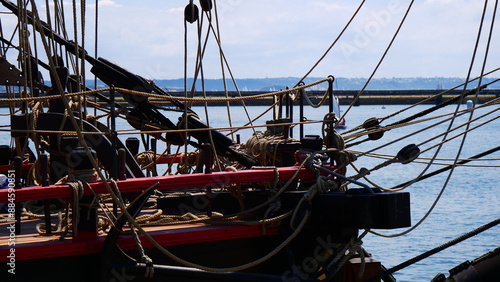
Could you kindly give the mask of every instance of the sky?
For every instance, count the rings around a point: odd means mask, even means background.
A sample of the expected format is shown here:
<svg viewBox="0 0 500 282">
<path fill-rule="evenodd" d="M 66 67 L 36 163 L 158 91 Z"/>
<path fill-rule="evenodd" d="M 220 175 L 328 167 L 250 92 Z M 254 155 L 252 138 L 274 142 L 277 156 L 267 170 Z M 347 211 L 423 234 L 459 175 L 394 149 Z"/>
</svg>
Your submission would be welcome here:
<svg viewBox="0 0 500 282">
<path fill-rule="evenodd" d="M 303 0 L 217 0 L 217 7 L 222 48 L 230 69 L 235 78 L 301 77 L 308 72 L 338 36 L 362 1 L 350 0 L 311 1 Z M 101 0 L 98 6 L 98 56 L 103 57 L 149 79 L 174 79 L 184 77 L 185 56 L 187 60 L 187 76 L 193 77 L 198 47 L 197 23 L 184 25 L 183 12 L 188 0 L 178 0 L 161 1 Z M 466 77 L 472 58 L 482 12 L 485 1 L 473 0 L 421 0 L 414 3 L 402 28 L 375 75 L 379 77 Z M 327 56 L 313 71 L 309 76 L 322 77 L 332 75 L 339 77 L 369 77 L 387 48 L 411 1 L 399 0 L 385 1 L 367 1 Z M 222 78 L 219 50 L 213 36 L 208 40 L 202 72 L 206 78 Z M 472 74 L 476 75 L 480 73 L 493 12 L 494 0 L 489 3 Z M 95 1 L 86 1 L 85 46 L 90 55 L 94 56 L 94 42 Z M 498 22 L 494 28 L 486 70 L 490 70 L 500 66 L 500 27 Z M 66 17 L 71 21 L 72 12 L 68 9 Z M 206 29 L 208 21 L 206 15 L 202 21 Z M 39 9 L 43 10 L 45 1 L 40 1 Z M 70 10 L 71 1 L 64 4 Z M 185 46 L 185 34 L 187 34 L 187 46 Z M 205 38 L 205 28 L 201 37 Z M 227 76 L 228 68 L 224 67 Z"/>
</svg>

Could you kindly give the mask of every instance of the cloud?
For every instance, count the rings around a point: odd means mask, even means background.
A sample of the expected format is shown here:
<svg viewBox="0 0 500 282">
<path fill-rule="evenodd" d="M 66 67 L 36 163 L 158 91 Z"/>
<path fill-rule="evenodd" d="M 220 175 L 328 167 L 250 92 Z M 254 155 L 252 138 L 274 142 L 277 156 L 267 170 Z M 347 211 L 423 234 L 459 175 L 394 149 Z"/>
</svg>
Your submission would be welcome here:
<svg viewBox="0 0 500 282">
<path fill-rule="evenodd" d="M 301 76 L 312 67 L 339 34 L 359 5 L 361 1 L 347 0 L 343 1 L 257 0 L 218 0 L 217 5 L 222 46 L 234 74 L 238 77 L 274 77 Z M 188 24 L 184 31 L 183 11 L 187 2 L 151 0 L 142 2 L 126 0 L 121 1 L 103 0 L 99 2 L 99 21 L 98 54 L 148 78 L 178 78 L 184 75 L 184 35 L 188 35 L 188 73 L 192 73 L 198 46 L 197 24 Z M 444 0 L 416 1 L 409 15 L 378 73 L 379 76 L 463 76 L 469 64 L 477 33 L 483 1 L 475 0 L 448 1 Z M 368 1 L 323 62 L 316 67 L 315 75 L 322 76 L 332 74 L 338 76 L 357 77 L 369 75 L 389 43 L 408 5 L 407 1 L 392 0 L 385 2 Z M 205 75 L 212 78 L 220 77 L 220 59 L 219 50 L 213 38 L 208 41 L 204 67 Z M 86 19 L 86 48 L 93 51 L 94 7 L 89 4 Z M 491 66 L 500 61 L 498 52 L 490 51 Z M 500 46 L 497 28 L 491 50 L 498 50 Z M 482 37 L 480 52 L 485 50 L 486 32 Z M 71 4 L 68 2 L 66 15 L 71 15 Z M 491 14 L 489 10 L 485 27 L 489 26 Z M 205 16 L 203 23 L 207 28 L 207 20 Z M 71 37 L 72 28 L 68 28 Z M 72 19 L 67 19 L 70 26 Z"/>
<path fill-rule="evenodd" d="M 98 5 L 101 7 L 109 6 L 116 7 L 122 7 L 123 5 L 118 4 L 114 1 L 110 0 L 100 0 L 99 2 L 98 0 Z M 95 4 L 94 5 L 95 7 Z"/>
<path fill-rule="evenodd" d="M 311 3 L 312 6 L 316 6 L 323 9 L 325 11 L 331 12 L 332 11 L 339 11 L 347 9 L 352 5 L 345 5 L 337 3 L 332 3 L 321 1 L 316 1 Z"/>
</svg>

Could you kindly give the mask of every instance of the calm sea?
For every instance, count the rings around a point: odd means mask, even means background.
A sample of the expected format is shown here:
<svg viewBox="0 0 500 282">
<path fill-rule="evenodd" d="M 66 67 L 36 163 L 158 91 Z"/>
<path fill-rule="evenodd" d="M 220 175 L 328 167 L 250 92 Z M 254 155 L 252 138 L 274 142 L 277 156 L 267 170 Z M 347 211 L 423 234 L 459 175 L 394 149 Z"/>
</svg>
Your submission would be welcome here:
<svg viewBox="0 0 500 282">
<path fill-rule="evenodd" d="M 460 167 L 456 168 L 446 186 L 444 184 L 450 172 L 443 173 L 415 184 L 407 189 L 411 194 L 412 225 L 417 223 L 429 209 L 439 193 L 445 186 L 443 195 L 433 211 L 421 225 L 411 232 L 403 236 L 392 238 L 383 238 L 369 233 L 363 240 L 365 249 L 389 268 L 407 260 L 500 217 L 500 152 L 484 157 L 491 160 L 473 162 L 474 166 Z M 470 260 L 500 246 L 500 227 L 498 226 L 393 274 L 398 281 L 428 281 L 441 272 L 448 275 L 448 270 L 465 261 Z M 380 140 L 363 143 L 349 148 L 358 151 L 368 151 L 400 138 L 405 139 L 374 152 L 380 154 L 395 155 L 400 149 L 408 144 L 419 144 L 421 151 L 427 150 L 420 157 L 431 158 L 437 149 L 427 149 L 442 141 L 443 137 L 428 141 L 433 137 L 437 136 L 448 128 L 449 122 L 417 134 L 415 132 L 425 127 L 437 123 L 436 119 L 427 122 L 388 131 Z M 464 145 L 460 158 L 466 158 L 500 145 L 500 120 L 495 120 L 468 133 Z M 425 164 L 397 164 L 374 171 L 368 178 L 379 185 L 388 188 L 416 177 L 426 168 Z M 402 105 L 366 105 L 351 108 L 346 116 L 348 129 L 360 124 L 370 117 L 383 118 L 406 107 Z M 441 146 L 438 156 L 440 163 L 450 162 L 442 159 L 453 159 L 457 154 L 463 138 L 459 137 Z M 226 107 L 211 107 L 209 111 L 209 122 L 212 127 L 225 127 L 229 125 Z M 246 121 L 246 113 L 241 107 L 231 110 L 231 121 L 233 126 L 242 126 Z M 370 169 L 384 161 L 376 158 L 361 156 L 355 163 L 358 168 L 363 167 Z M 381 124 L 386 125 L 430 107 L 429 105 L 421 105 L 387 120 Z M 327 107 L 316 109 L 306 108 L 305 115 L 309 120 L 321 120 L 327 112 Z M 471 123 L 471 127 L 479 125 L 485 121 L 499 116 L 498 112 Z M 263 111 L 266 107 L 254 106 L 247 108 L 251 117 Z M 496 105 L 474 112 L 474 118 L 500 107 Z M 440 110 L 432 116 L 454 112 L 456 104 Z M 318 124 L 306 130 L 306 134 L 320 134 L 321 128 Z M 9 144 L 9 133 L 3 132 L 0 139 L 0 144 Z M 452 127 L 460 125 L 468 120 L 468 115 L 456 119 Z M 394 230 L 376 230 L 388 234 L 396 234 L 407 230 L 403 228 Z M 242 143 L 253 133 L 249 130 L 240 133 Z M 205 110 L 199 106 L 193 109 L 205 120 Z M 270 112 L 254 124 L 264 124 L 271 116 Z M 169 117 L 176 123 L 178 113 L 167 113 Z M 461 128 L 449 134 L 449 139 L 465 129 Z M 426 172 L 430 172 L 442 167 L 434 164 Z M 118 128 L 125 128 L 127 122 L 119 121 Z M 294 137 L 299 137 L 298 127 L 294 133 Z M 7 113 L 7 109 L 1 108 L 0 113 Z M 354 174 L 351 168 L 347 175 Z M 4 116 L 2 124 L 7 124 Z M 159 146 L 158 152 L 165 147 Z M 127 134 L 120 137 L 125 140 Z"/>
</svg>

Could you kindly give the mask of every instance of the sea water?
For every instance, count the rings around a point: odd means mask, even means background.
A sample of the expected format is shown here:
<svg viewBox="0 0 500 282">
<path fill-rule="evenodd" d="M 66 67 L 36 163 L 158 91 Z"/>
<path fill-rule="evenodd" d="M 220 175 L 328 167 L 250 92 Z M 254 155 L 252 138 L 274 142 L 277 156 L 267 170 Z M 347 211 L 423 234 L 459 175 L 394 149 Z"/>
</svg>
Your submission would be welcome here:
<svg viewBox="0 0 500 282">
<path fill-rule="evenodd" d="M 416 183 L 407 189 L 411 196 L 411 208 L 412 226 L 422 219 L 443 188 L 443 194 L 433 211 L 416 229 L 405 235 L 393 238 L 379 237 L 369 233 L 363 240 L 365 248 L 388 268 L 390 268 L 438 246 L 500 217 L 500 151 L 483 158 L 497 160 L 473 162 L 478 167 L 457 167 L 446 184 L 449 171 Z M 500 226 L 497 226 L 393 274 L 398 281 L 429 281 L 440 272 L 449 275 L 448 270 L 465 261 L 473 259 L 500 246 Z M 467 134 L 460 158 L 467 158 L 500 145 L 500 120 L 495 120 L 490 123 L 481 126 Z M 448 129 L 449 123 L 444 124 L 420 134 L 410 135 L 418 130 L 436 122 L 429 122 L 392 130 L 384 134 L 383 139 L 372 143 L 381 143 L 404 136 L 411 135 L 403 141 L 388 148 L 385 152 L 394 155 L 400 147 L 411 143 L 418 144 Z M 418 175 L 426 165 L 397 164 L 392 168 L 371 173 L 378 183 L 385 187 L 404 182 Z M 348 116 L 348 124 L 352 126 L 359 124 L 369 117 L 383 117 L 407 107 L 402 105 L 383 106 L 361 106 L 353 109 Z M 438 158 L 454 158 L 457 154 L 463 138 L 459 137 L 441 147 Z M 473 122 L 470 127 L 478 126 L 487 119 L 498 117 L 500 113 L 496 112 L 486 118 Z M 402 117 L 419 112 L 432 106 L 422 105 L 414 108 Z M 497 105 L 476 111 L 472 117 L 477 116 L 500 107 Z M 469 114 L 456 119 L 452 128 L 469 120 Z M 376 230 L 386 234 L 399 234 L 408 228 L 393 230 Z M 452 105 L 440 110 L 437 114 L 453 112 L 457 105 Z M 364 150 L 369 150 L 377 145 L 366 142 L 362 146 Z M 432 166 L 428 172 L 441 168 L 443 166 Z M 430 158 L 435 151 L 422 155 Z M 422 150 L 434 144 L 421 145 Z M 449 138 L 459 133 L 452 132 L 447 136 Z M 399 115 L 389 121 L 399 120 Z M 465 109 L 465 104 L 459 109 Z M 458 132 L 466 130 L 462 128 Z M 383 162 L 379 160 L 375 164 Z"/>
<path fill-rule="evenodd" d="M 385 238 L 369 233 L 362 239 L 364 248 L 389 268 L 436 247 L 500 217 L 500 153 L 496 152 L 483 158 L 492 160 L 473 162 L 477 166 L 457 167 L 448 181 L 449 171 L 416 183 L 406 189 L 411 194 L 411 216 L 413 225 L 423 218 L 443 188 L 442 196 L 431 214 L 414 230 L 405 235 L 392 238 Z M 399 281 L 429 281 L 440 272 L 448 275 L 448 270 L 465 261 L 473 259 L 500 246 L 500 227 L 496 226 L 482 233 L 395 273 L 395 278 Z M 436 119 L 430 121 L 387 131 L 380 140 L 361 143 L 347 149 L 363 152 L 370 151 L 392 140 L 403 139 L 374 152 L 394 156 L 405 145 L 417 143 L 422 151 L 442 141 L 442 135 L 432 141 L 427 140 L 449 129 L 449 123 L 442 124 L 417 135 L 418 130 L 437 123 Z M 467 134 L 460 158 L 466 158 L 500 145 L 500 120 L 494 120 L 488 124 L 481 126 Z M 397 164 L 371 172 L 368 178 L 379 185 L 388 188 L 412 179 L 426 169 L 426 164 Z M 361 105 L 350 109 L 346 114 L 347 130 L 338 130 L 342 134 L 372 117 L 382 118 L 407 107 L 406 105 Z M 226 107 L 210 107 L 208 111 L 208 122 L 211 127 L 218 128 L 245 125 L 248 121 L 246 113 L 242 107 L 232 108 L 230 120 Z M 459 137 L 441 146 L 438 158 L 455 158 L 463 140 Z M 384 121 L 380 125 L 386 125 L 431 107 L 433 105 L 420 105 Z M 385 160 L 360 155 L 354 164 L 359 168 L 364 167 L 371 169 Z M 305 114 L 306 120 L 321 120 L 328 111 L 327 106 L 316 109 L 306 107 Z M 321 124 L 307 125 L 305 134 L 321 134 Z M 247 107 L 248 115 L 253 117 L 267 108 L 260 106 Z M 428 116 L 433 116 L 453 112 L 457 106 L 452 104 Z M 253 125 L 262 125 L 273 116 L 271 111 L 255 121 Z M 239 133 L 242 143 L 253 134 L 253 130 L 243 130 Z M 1 132 L 0 144 L 10 144 L 9 132 Z M 476 111 L 473 118 L 493 109 L 498 109 L 499 104 Z M 408 227 L 394 230 L 375 230 L 387 234 L 397 234 L 406 231 Z M 467 121 L 470 117 L 466 115 L 456 119 L 452 128 Z M 206 111 L 201 107 L 192 108 L 206 121 Z M 180 114 L 176 112 L 165 113 L 175 123 Z M 118 129 L 129 128 L 125 120 L 117 120 Z M 437 150 L 437 148 L 425 152 L 420 156 L 431 158 Z M 434 165 L 426 170 L 426 174 L 443 166 Z M 1 125 L 8 124 L 8 116 L 2 116 Z M 471 123 L 471 127 L 481 124 L 485 119 Z M 299 138 L 299 129 L 295 128 L 293 137 Z M 125 140 L 130 134 L 120 134 L 120 139 Z M 298 110 L 294 110 L 294 120 L 298 121 Z M 1 108 L 0 113 L 7 114 L 9 109 Z M 494 113 L 486 119 L 498 117 L 499 113 Z M 448 133 L 448 139 L 459 132 Z M 356 173 L 350 168 L 347 174 L 352 175 Z M 159 143 L 158 152 L 162 151 L 164 147 Z M 465 109 L 466 105 L 461 105 L 459 109 Z M 257 127 L 257 132 L 264 129 Z"/>
<path fill-rule="evenodd" d="M 405 235 L 392 238 L 380 237 L 370 233 L 362 239 L 364 248 L 383 263 L 386 268 L 390 268 L 432 249 L 500 217 L 500 151 L 482 158 L 488 160 L 469 163 L 476 166 L 456 167 L 447 182 L 449 171 L 416 183 L 404 190 L 410 192 L 412 226 L 420 221 L 428 211 L 442 190 L 442 195 L 431 213 L 417 228 Z M 471 260 L 500 246 L 500 226 L 496 226 L 469 239 L 394 273 L 394 277 L 399 281 L 429 281 L 440 272 L 449 275 L 448 270 L 467 260 Z M 380 140 L 367 142 L 348 148 L 357 151 L 370 151 L 394 140 L 402 140 L 374 152 L 394 156 L 400 149 L 409 144 L 417 144 L 422 151 L 441 142 L 443 138 L 440 134 L 467 122 L 471 116 L 467 114 L 456 118 L 451 126 L 449 122 L 438 125 L 417 135 L 417 131 L 436 124 L 439 120 L 433 120 L 387 131 Z M 460 158 L 467 158 L 500 145 L 500 126 L 499 111 L 471 123 L 470 128 L 477 127 L 466 135 L 465 141 L 459 133 L 467 130 L 463 127 L 449 133 L 445 139 L 452 139 L 440 148 L 437 157 L 441 159 L 452 159 L 456 157 L 463 141 Z M 417 176 L 426 168 L 425 164 L 396 164 L 372 172 L 368 177 L 378 185 L 389 188 L 410 180 Z M 346 115 L 347 129 L 338 131 L 342 133 L 361 124 L 370 117 L 383 118 L 408 107 L 407 105 L 363 105 L 349 109 Z M 418 105 L 384 121 L 380 125 L 387 125 L 432 107 L 434 105 Z M 321 120 L 328 111 L 327 106 L 317 109 L 305 108 L 305 117 L 309 120 Z M 370 169 L 386 160 L 361 156 L 355 163 L 358 168 L 365 167 Z M 442 115 L 452 113 L 457 109 L 457 105 L 451 105 L 423 117 Z M 210 121 L 212 127 L 227 126 L 227 118 L 214 116 Z M 495 105 L 476 110 L 473 114 L 474 118 L 493 110 L 499 109 L 500 105 Z M 403 233 L 409 228 L 402 228 L 393 230 L 375 230 L 388 235 Z M 321 125 L 314 125 L 304 134 L 321 134 Z M 422 157 L 430 158 L 437 152 L 437 147 L 422 153 Z M 241 110 L 233 118 L 235 123 L 246 120 Z M 249 112 L 258 113 L 266 107 L 250 107 Z M 427 173 L 443 167 L 442 165 L 433 165 L 425 171 Z M 263 120 L 272 116 L 271 112 L 254 124 L 263 124 Z M 294 131 L 294 137 L 298 139 L 299 131 L 297 127 Z M 218 114 L 225 115 L 225 108 L 221 108 Z M 466 109 L 466 105 L 459 105 L 458 110 Z M 353 169 L 349 169 L 347 175 L 354 175 Z M 494 120 L 486 124 L 480 125 L 490 119 Z M 437 139 L 427 141 L 437 135 Z M 298 115 L 293 118 L 298 121 Z"/>
</svg>

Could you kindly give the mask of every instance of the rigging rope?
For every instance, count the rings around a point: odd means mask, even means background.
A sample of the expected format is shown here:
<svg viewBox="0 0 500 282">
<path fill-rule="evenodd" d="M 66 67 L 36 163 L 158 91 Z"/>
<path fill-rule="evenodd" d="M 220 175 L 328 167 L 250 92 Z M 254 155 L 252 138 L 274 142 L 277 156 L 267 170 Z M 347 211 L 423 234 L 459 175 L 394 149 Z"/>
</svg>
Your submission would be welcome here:
<svg viewBox="0 0 500 282">
<path fill-rule="evenodd" d="M 212 31 L 213 35 L 218 47 L 223 82 L 225 95 L 226 98 L 229 98 L 227 88 L 225 68 L 226 66 L 229 76 L 231 77 L 232 83 L 235 88 L 238 97 L 243 97 L 236 82 L 236 80 L 229 65 L 222 48 L 221 38 L 219 25 L 218 18 L 217 1 L 214 1 L 214 7 L 215 15 L 216 27 L 213 26 L 212 21 L 211 11 L 204 11 L 207 15 L 208 23 L 209 24 L 208 28 Z M 241 103 L 245 112 L 246 116 L 249 121 L 246 125 L 251 124 L 257 119 L 252 120 L 245 103 L 245 100 L 241 100 Z M 228 115 L 229 117 L 229 123 L 231 126 L 231 114 L 229 108 L 230 102 L 226 101 Z M 233 134 L 235 132 L 231 132 L 227 135 Z M 254 130 L 254 134 L 256 133 Z"/>
<path fill-rule="evenodd" d="M 409 260 L 395 266 L 372 277 L 363 282 L 368 282 L 375 281 L 395 272 L 435 254 L 447 248 L 457 244 L 476 235 L 489 229 L 499 224 L 500 224 L 500 217 L 484 225 L 461 236 L 447 242 L 437 247 L 419 255 Z"/>
<path fill-rule="evenodd" d="M 465 110 L 457 112 L 445 114 L 431 118 L 405 123 L 407 124 L 399 124 L 392 126 L 387 126 L 380 130 L 387 131 L 392 129 L 415 124 L 426 121 L 442 117 L 449 115 L 453 115 L 453 116 L 432 124 L 426 127 L 419 129 L 399 138 L 393 140 L 387 143 L 370 150 L 360 153 L 356 156 L 359 157 L 364 156 L 388 146 L 395 143 L 406 139 L 417 134 L 433 128 L 439 126 L 439 125 L 452 120 L 455 118 L 470 112 L 474 109 L 465 109 Z M 452 129 L 449 129 L 443 133 L 439 135 L 430 137 L 427 141 L 421 143 L 418 145 L 422 145 L 438 137 L 449 133 L 463 126 L 497 111 L 500 110 L 497 108 L 471 121 L 465 123 Z M 500 97 L 488 102 L 475 108 L 481 108 L 489 106 L 500 101 Z M 375 130 L 368 131 L 364 134 L 369 134 L 375 132 L 379 132 L 380 128 Z M 490 122 L 498 118 L 498 117 L 491 119 L 484 123 Z M 443 140 L 438 144 L 443 144 L 447 140 Z M 351 143 L 346 146 L 347 147 L 355 145 Z M 430 149 L 426 149 L 426 151 Z"/>
<path fill-rule="evenodd" d="M 448 93 L 458 88 L 463 86 L 467 83 L 475 81 L 484 76 L 490 75 L 491 74 L 500 70 L 500 68 L 496 68 L 480 76 L 478 76 L 473 79 L 460 84 L 453 87 L 444 91 L 442 91 L 423 100 L 417 103 L 411 105 L 401 110 L 395 112 L 382 118 L 380 118 L 380 122 L 395 116 L 401 113 L 417 106 L 430 100 L 431 100 Z M 484 84 L 487 86 L 498 81 L 499 81 L 499 79 L 495 79 L 494 81 Z"/>
<path fill-rule="evenodd" d="M 378 69 L 388 53 L 398 34 L 409 13 L 414 2 L 414 0 L 412 0 L 408 6 L 408 7 L 395 33 L 389 43 L 382 56 L 375 67 L 373 71 L 360 91 L 353 100 L 349 106 L 344 112 L 344 114 L 339 117 L 339 121 L 345 118 L 346 115 L 359 99 Z"/>
<path fill-rule="evenodd" d="M 226 102 L 229 102 L 228 98 L 226 96 Z M 57 95 L 57 98 L 59 98 L 62 96 Z M 455 160 L 455 161 L 458 160 L 458 155 L 456 159 Z M 201 75 L 203 79 L 203 72 Z M 69 97 L 71 95 L 65 95 Z M 244 102 L 244 100 L 240 98 L 242 102 L 243 100 Z M 200 64 L 200 69 L 201 67 L 201 62 Z M 63 100 L 66 102 L 66 101 L 64 98 Z M 165 98 L 163 95 L 162 98 Z M 206 98 L 204 101 L 206 102 Z M 195 100 L 190 100 L 193 101 Z M 207 118 L 208 120 L 208 115 Z M 456 165 L 455 163 L 454 165 Z M 364 4 L 364 1 L 363 2 Z M 391 43 L 392 45 L 392 42 Z M 201 71 L 202 73 L 202 70 Z M 470 124 L 470 121 L 469 122 Z"/>
<path fill-rule="evenodd" d="M 436 198 L 428 210 L 422 218 L 413 226 L 402 232 L 395 234 L 390 235 L 386 234 L 382 235 L 381 233 L 373 232 L 374 234 L 385 237 L 396 237 L 404 235 L 416 229 L 419 225 L 425 221 L 427 217 L 431 214 L 446 189 L 447 185 L 449 182 L 456 166 L 452 165 L 449 170 L 450 170 L 449 174 L 444 182 L 442 187 Z M 480 22 L 478 34 L 474 49 L 473 56 L 471 61 L 469 70 L 468 75 L 466 81 L 469 80 L 477 50 L 479 44 L 479 40 L 481 33 L 487 6 L 487 1 L 485 1 L 481 20 Z M 420 173 L 416 178 L 406 184 L 406 186 L 411 185 L 419 180 L 426 172 L 428 170 L 441 149 L 444 142 L 441 142 L 438 147 L 430 162 Z M 460 103 L 456 106 L 455 114 L 451 120 L 449 125 L 442 139 L 443 141 L 446 140 L 448 133 L 450 130 L 459 111 Z M 454 163 L 455 165 L 457 163 L 465 141 L 466 134 L 465 133 L 457 153 Z M 464 89 L 462 94 L 466 94 L 466 85 L 464 85 Z M 473 112 L 471 110 L 471 118 Z M 495 4 L 495 11 L 497 6 Z M 462 99 L 458 100 L 462 102 Z"/>
<path fill-rule="evenodd" d="M 118 92 L 122 93 L 160 99 L 168 101 L 193 102 L 226 102 L 250 100 L 282 95 L 298 90 L 311 87 L 318 84 L 331 80 L 331 78 L 326 78 L 294 88 L 250 96 L 219 98 L 190 98 L 174 96 L 167 96 L 143 92 L 130 90 L 122 88 L 105 88 L 74 93 L 68 93 L 64 95 L 67 97 L 93 95 L 104 92 L 109 91 L 113 89 Z M 4 98 L 0 99 L 0 103 L 9 103 L 44 100 L 59 99 L 61 95 L 49 95 L 43 97 L 9 98 Z"/>
<path fill-rule="evenodd" d="M 336 44 L 350 25 L 352 22 L 356 17 L 359 11 L 360 11 L 366 0 L 363 0 L 357 8 L 355 12 L 351 15 L 351 17 L 347 23 L 337 37 L 331 44 L 324 53 L 304 76 L 300 79 L 296 86 L 300 83 L 300 81 L 304 81 L 306 77 L 310 76 L 309 75 L 319 64 L 327 55 Z"/>
<path fill-rule="evenodd" d="M 224 55 L 222 48 L 220 31 L 219 20 L 217 1 L 214 1 L 213 5 L 215 17 L 216 31 L 214 34 L 218 47 L 219 51 L 219 58 L 224 91 L 226 99 L 229 96 L 228 89 L 226 79 L 226 74 L 223 57 Z M 229 126 L 232 127 L 232 117 L 230 109 L 230 103 L 226 101 L 226 107 L 227 113 L 229 118 L 228 121 Z M 212 25 L 212 17 L 211 10 L 206 12 L 209 24 L 209 28 L 213 30 Z M 251 120 L 246 105 L 244 101 L 242 101 L 242 105 L 245 112 L 249 121 Z M 241 93 L 238 91 L 237 93 L 241 96 Z M 235 82 L 236 89 L 238 89 Z M 254 134 L 256 133 L 254 129 Z M 235 83 L 234 77 L 233 80 Z"/>
<path fill-rule="evenodd" d="M 471 161 L 478 161 L 475 159 L 477 159 L 495 152 L 500 151 L 500 146 L 491 149 L 483 152 L 479 154 L 473 156 L 467 159 L 464 159 L 460 161 L 456 160 L 453 164 L 430 173 L 423 175 L 420 177 L 415 181 L 411 180 L 414 182 L 417 182 L 438 174 L 444 171 L 449 170 L 459 165 L 467 163 Z M 411 183 L 410 182 L 406 182 L 395 186 L 394 188 L 398 188 L 401 187 L 406 186 Z"/>
<path fill-rule="evenodd" d="M 484 125 L 494 121 L 499 118 L 500 118 L 500 115 L 492 118 L 488 120 L 474 126 L 474 127 L 470 128 L 471 123 L 493 112 L 500 110 L 500 107 L 499 109 L 495 109 L 492 111 L 481 116 L 471 119 L 463 124 L 456 127 L 450 130 L 449 132 L 456 130 L 461 127 L 464 126 L 466 127 L 465 130 L 456 135 L 441 141 L 441 142 L 430 147 L 422 151 L 423 152 L 430 150 L 435 147 L 440 145 L 440 144 L 448 142 L 462 135 L 464 140 L 467 134 L 467 133 Z M 438 135 L 418 145 L 420 145 L 429 142 L 434 139 L 440 136 L 445 134 L 446 133 L 442 133 Z M 458 154 L 456 159 L 460 158 Z"/>
<path fill-rule="evenodd" d="M 368 135 L 374 133 L 385 132 L 395 128 L 399 128 L 404 126 L 411 125 L 443 117 L 450 115 L 454 115 L 455 113 L 451 113 L 447 113 L 428 118 L 426 118 L 415 121 L 412 119 L 414 121 L 398 122 L 394 123 L 390 125 L 384 126 L 380 128 L 371 129 L 371 128 L 365 130 L 365 131 L 354 133 L 347 135 L 345 131 L 342 134 L 344 139 L 351 142 L 348 147 L 351 147 L 362 143 L 368 140 L 359 141 L 353 144 L 352 141 L 362 136 Z M 478 109 L 498 103 L 500 100 L 500 96 L 484 103 L 484 104 L 475 107 L 473 108 Z M 459 112 L 459 116 L 471 111 L 471 109 L 465 109 L 460 111 Z M 361 129 L 361 126 L 357 127 Z"/>
</svg>

